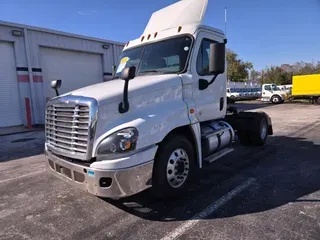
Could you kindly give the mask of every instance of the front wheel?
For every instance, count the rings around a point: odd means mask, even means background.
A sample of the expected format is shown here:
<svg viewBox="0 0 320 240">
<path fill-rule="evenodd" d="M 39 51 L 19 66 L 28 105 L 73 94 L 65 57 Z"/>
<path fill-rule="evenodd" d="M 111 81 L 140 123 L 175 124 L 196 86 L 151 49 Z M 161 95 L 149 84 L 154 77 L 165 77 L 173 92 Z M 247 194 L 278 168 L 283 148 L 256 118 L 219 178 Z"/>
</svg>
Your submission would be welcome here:
<svg viewBox="0 0 320 240">
<path fill-rule="evenodd" d="M 282 99 L 281 100 L 280 96 L 276 95 L 274 96 L 272 96 L 271 101 L 273 104 L 277 104 L 281 103 Z"/>
<path fill-rule="evenodd" d="M 162 199 L 179 196 L 183 194 L 187 187 L 188 182 L 193 171 L 195 158 L 195 152 L 190 142 L 187 138 L 182 135 L 170 135 L 164 142 L 160 144 L 154 163 L 153 173 L 152 180 L 152 191 L 155 196 Z"/>
</svg>

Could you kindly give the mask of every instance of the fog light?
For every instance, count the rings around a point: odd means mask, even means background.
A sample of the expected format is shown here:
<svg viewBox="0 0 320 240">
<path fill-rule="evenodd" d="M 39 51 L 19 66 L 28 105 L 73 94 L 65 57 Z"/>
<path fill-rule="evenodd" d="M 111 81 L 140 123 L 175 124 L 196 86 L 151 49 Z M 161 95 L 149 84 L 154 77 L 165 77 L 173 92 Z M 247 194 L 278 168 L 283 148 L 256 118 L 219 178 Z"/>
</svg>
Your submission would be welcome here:
<svg viewBox="0 0 320 240">
<path fill-rule="evenodd" d="M 105 178 L 100 178 L 99 182 L 100 186 L 100 187 L 107 188 L 111 186 L 112 182 L 112 178 L 107 177 Z"/>
</svg>

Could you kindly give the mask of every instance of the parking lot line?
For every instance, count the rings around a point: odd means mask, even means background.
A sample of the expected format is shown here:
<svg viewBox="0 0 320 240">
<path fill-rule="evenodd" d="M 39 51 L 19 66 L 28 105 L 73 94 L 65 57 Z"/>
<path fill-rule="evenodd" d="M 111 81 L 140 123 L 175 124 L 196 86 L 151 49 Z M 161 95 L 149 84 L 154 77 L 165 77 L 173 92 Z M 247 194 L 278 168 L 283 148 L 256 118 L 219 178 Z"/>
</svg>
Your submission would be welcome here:
<svg viewBox="0 0 320 240">
<path fill-rule="evenodd" d="M 6 179 L 4 180 L 0 180 L 0 184 L 3 183 L 19 179 L 31 176 L 36 175 L 40 173 L 45 172 L 45 170 L 40 170 L 42 171 L 38 171 L 23 175 L 18 176 L 18 177 Z"/>
<path fill-rule="evenodd" d="M 175 239 L 183 234 L 188 230 L 191 228 L 201 220 L 207 217 L 216 211 L 222 206 L 251 185 L 257 180 L 254 178 L 249 178 L 241 184 L 216 201 L 188 220 L 163 238 L 160 240 L 171 240 Z"/>
</svg>

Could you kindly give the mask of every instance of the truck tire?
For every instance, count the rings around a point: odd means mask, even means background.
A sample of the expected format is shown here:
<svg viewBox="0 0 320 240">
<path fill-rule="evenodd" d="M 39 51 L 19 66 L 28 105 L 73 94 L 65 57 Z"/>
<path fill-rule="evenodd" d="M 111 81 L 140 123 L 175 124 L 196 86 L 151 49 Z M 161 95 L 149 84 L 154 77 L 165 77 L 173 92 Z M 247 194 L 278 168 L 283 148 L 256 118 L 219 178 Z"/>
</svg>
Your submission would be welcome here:
<svg viewBox="0 0 320 240">
<path fill-rule="evenodd" d="M 191 176 L 193 172 L 195 159 L 195 152 L 193 147 L 190 141 L 186 137 L 182 135 L 172 134 L 165 139 L 160 145 L 155 158 L 152 179 L 152 188 L 151 190 L 154 196 L 161 199 L 164 199 L 181 196 L 185 191 Z"/>
<path fill-rule="evenodd" d="M 259 113 L 255 119 L 253 124 L 252 126 L 252 130 L 249 135 L 250 135 L 250 137 L 252 145 L 258 146 L 262 146 L 266 143 L 268 135 L 268 121 L 266 115 L 262 113 Z"/>
<path fill-rule="evenodd" d="M 273 97 L 272 95 L 271 102 L 274 104 L 278 104 L 282 102 L 282 100 L 280 96 L 276 95 L 274 95 Z"/>
<path fill-rule="evenodd" d="M 250 126 L 248 130 L 242 130 L 238 132 L 238 134 L 239 140 L 241 144 L 246 146 L 250 145 L 257 146 L 262 146 L 266 143 L 268 135 L 268 122 L 267 117 L 264 113 L 260 112 L 257 112 L 252 114 L 248 113 L 248 120 L 246 124 L 251 124 L 248 126 Z"/>
<path fill-rule="evenodd" d="M 317 105 L 320 105 L 320 97 L 318 97 L 315 102 L 316 102 Z"/>
</svg>

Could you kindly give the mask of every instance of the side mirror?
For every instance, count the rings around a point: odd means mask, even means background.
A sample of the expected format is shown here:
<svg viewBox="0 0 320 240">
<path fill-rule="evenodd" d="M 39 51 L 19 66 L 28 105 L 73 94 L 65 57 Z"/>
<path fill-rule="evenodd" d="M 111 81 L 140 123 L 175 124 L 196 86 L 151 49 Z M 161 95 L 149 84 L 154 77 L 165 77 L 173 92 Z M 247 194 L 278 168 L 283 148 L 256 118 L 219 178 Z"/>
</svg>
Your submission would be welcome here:
<svg viewBox="0 0 320 240">
<path fill-rule="evenodd" d="M 59 80 L 55 80 L 51 81 L 51 88 L 53 88 L 55 90 L 56 94 L 56 96 L 60 96 L 59 95 L 58 89 L 61 87 L 62 83 L 62 80 L 61 79 Z"/>
<path fill-rule="evenodd" d="M 135 78 L 136 67 L 135 66 L 131 66 L 131 67 L 124 68 L 121 73 L 121 79 L 122 79 L 126 81 L 128 81 L 134 78 Z"/>
<path fill-rule="evenodd" d="M 217 75 L 221 74 L 225 72 L 225 54 L 226 50 L 225 43 L 213 43 L 210 45 L 209 64 L 209 72 L 215 75 Z"/>
<path fill-rule="evenodd" d="M 210 43 L 209 63 L 209 72 L 214 75 L 214 76 L 210 82 L 209 82 L 205 79 L 199 79 L 199 90 L 204 90 L 215 81 L 219 74 L 221 74 L 225 72 L 225 51 L 226 53 L 225 47 L 225 43 L 212 43 L 211 45 Z"/>
<path fill-rule="evenodd" d="M 122 70 L 121 75 L 121 80 L 122 78 L 125 82 L 123 92 L 123 101 L 119 104 L 118 109 L 119 113 L 124 114 L 122 113 L 126 113 L 129 109 L 128 92 L 128 87 L 129 81 L 135 77 L 136 67 L 134 66 L 130 66 L 132 67 L 125 68 Z"/>
</svg>

